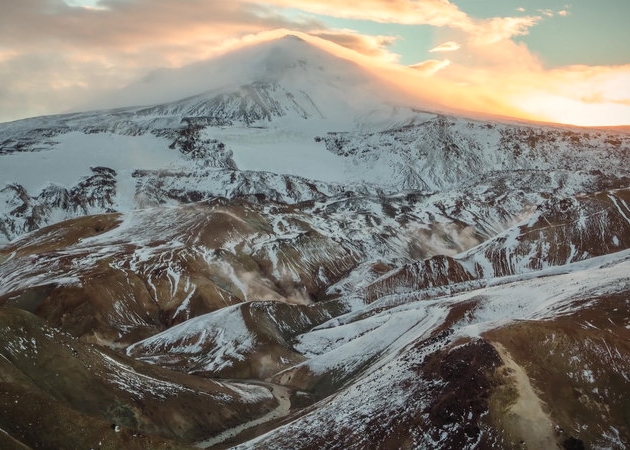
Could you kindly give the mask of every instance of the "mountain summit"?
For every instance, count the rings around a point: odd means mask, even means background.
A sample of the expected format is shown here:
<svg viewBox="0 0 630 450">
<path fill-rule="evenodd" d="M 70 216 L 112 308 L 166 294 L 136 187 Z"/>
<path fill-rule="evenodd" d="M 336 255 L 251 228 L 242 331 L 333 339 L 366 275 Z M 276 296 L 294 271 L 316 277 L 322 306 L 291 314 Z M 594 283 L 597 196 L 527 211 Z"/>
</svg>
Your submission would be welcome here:
<svg viewBox="0 0 630 450">
<path fill-rule="evenodd" d="M 269 120 L 287 115 L 302 118 L 316 118 L 349 123 L 364 112 L 380 109 L 383 105 L 403 97 L 393 86 L 357 64 L 335 55 L 295 35 L 288 35 L 278 39 L 249 45 L 206 61 L 176 69 L 161 70 L 154 72 L 141 81 L 109 96 L 107 107 L 151 106 L 175 101 L 179 110 L 190 114 L 204 112 L 210 115 L 219 108 L 223 109 L 256 110 L 251 120 Z M 161 107 L 162 115 L 167 112 Z"/>
</svg>

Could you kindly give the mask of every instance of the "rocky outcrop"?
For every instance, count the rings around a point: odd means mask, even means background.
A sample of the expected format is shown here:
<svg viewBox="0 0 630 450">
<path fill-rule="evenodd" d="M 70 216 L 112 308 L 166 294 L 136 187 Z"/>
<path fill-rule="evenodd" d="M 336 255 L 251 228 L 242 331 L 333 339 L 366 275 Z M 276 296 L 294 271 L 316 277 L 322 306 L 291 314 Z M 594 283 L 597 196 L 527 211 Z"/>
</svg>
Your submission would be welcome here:
<svg viewBox="0 0 630 450">
<path fill-rule="evenodd" d="M 39 194 L 33 195 L 27 192 L 23 186 L 15 184 L 9 185 L 0 190 L 0 207 L 4 211 L 0 216 L 0 237 L 9 240 L 26 233 L 68 218 L 98 213 L 112 212 L 115 204 L 116 186 L 116 172 L 106 167 L 93 167 L 91 175 L 83 178 L 74 186 L 70 188 L 51 184 L 45 187 Z"/>
</svg>

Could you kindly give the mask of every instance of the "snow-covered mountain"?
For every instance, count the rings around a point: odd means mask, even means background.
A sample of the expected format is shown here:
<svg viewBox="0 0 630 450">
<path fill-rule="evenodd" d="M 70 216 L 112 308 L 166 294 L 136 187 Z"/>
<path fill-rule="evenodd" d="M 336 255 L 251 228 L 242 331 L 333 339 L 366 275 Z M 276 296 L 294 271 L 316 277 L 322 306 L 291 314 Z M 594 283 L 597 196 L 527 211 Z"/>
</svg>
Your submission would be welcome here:
<svg viewBox="0 0 630 450">
<path fill-rule="evenodd" d="M 112 103 L 113 109 L 29 119 L 0 126 L 0 448 L 187 448 L 522 448 L 624 448 L 630 445 L 627 393 L 630 389 L 630 277 L 630 134 L 621 131 L 474 119 L 427 111 L 420 105 L 408 105 L 392 85 L 355 63 L 338 57 L 307 40 L 291 36 L 237 50 L 203 64 L 153 74 L 119 94 L 132 106 Z"/>
<path fill-rule="evenodd" d="M 99 212 L 126 211 L 144 207 L 217 197 L 259 196 L 287 203 L 327 198 L 349 192 L 374 195 L 399 193 L 403 190 L 443 192 L 481 184 L 505 186 L 505 193 L 514 188 L 531 192 L 570 195 L 600 187 L 622 186 L 628 176 L 630 139 L 624 133 L 469 120 L 420 111 L 402 104 L 397 90 L 354 63 L 332 55 L 299 38 L 289 37 L 240 50 L 208 63 L 156 75 L 123 95 L 129 101 L 142 100 L 131 93 L 172 92 L 177 81 L 187 89 L 206 87 L 204 92 L 181 100 L 148 106 L 31 119 L 0 125 L 0 239 L 8 240 L 58 220 Z"/>
</svg>

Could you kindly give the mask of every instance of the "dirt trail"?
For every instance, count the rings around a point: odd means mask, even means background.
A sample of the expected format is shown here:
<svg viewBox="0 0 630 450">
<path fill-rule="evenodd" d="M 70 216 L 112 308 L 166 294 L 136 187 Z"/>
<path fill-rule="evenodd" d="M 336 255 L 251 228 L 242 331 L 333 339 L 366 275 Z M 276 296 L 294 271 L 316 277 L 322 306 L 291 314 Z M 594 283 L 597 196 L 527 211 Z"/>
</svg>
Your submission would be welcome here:
<svg viewBox="0 0 630 450">
<path fill-rule="evenodd" d="M 507 432 L 525 443 L 527 448 L 556 448 L 556 442 L 551 419 L 543 410 L 541 401 L 538 397 L 532 386 L 525 370 L 514 361 L 509 353 L 501 344 L 494 342 L 494 346 L 500 355 L 506 367 L 511 369 L 510 373 L 518 394 L 516 402 L 509 407 L 504 416 L 504 424 Z"/>
<path fill-rule="evenodd" d="M 200 448 L 208 448 L 233 438 L 246 430 L 276 419 L 287 416 L 290 411 L 291 405 L 290 398 L 291 394 L 289 389 L 285 386 L 263 382 L 256 380 L 241 380 L 238 384 L 254 384 L 263 386 L 269 389 L 278 402 L 278 406 L 273 410 L 261 417 L 234 427 L 206 440 L 198 442 L 196 446 Z"/>
</svg>

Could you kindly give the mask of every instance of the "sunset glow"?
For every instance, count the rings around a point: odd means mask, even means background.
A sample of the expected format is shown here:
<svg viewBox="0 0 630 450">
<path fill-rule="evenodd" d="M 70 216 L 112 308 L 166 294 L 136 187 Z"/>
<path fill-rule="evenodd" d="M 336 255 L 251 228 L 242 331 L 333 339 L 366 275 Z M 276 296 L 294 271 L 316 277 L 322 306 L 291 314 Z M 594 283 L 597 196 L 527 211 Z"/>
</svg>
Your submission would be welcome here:
<svg viewBox="0 0 630 450">
<path fill-rule="evenodd" d="M 235 47 L 292 32 L 301 33 L 347 59 L 352 59 L 407 89 L 419 106 L 589 126 L 630 124 L 630 39 L 627 28 L 615 18 L 630 15 L 630 3 L 606 1 L 597 4 L 584 0 L 569 4 L 559 1 L 541 2 L 491 1 L 475 6 L 457 0 L 376 0 L 340 3 L 327 0 L 245 2 L 206 2 L 199 0 L 99 0 L 35 0 L 28 2 L 10 1 L 0 18 L 0 73 L 3 83 L 0 93 L 0 120 L 6 121 L 28 116 L 56 113 L 76 109 L 108 92 L 118 90 L 161 67 L 177 67 L 202 61 Z M 571 63 L 556 62 L 571 55 Z M 598 16 L 610 22 L 595 23 Z M 585 50 L 576 53 L 576 45 Z"/>
</svg>

